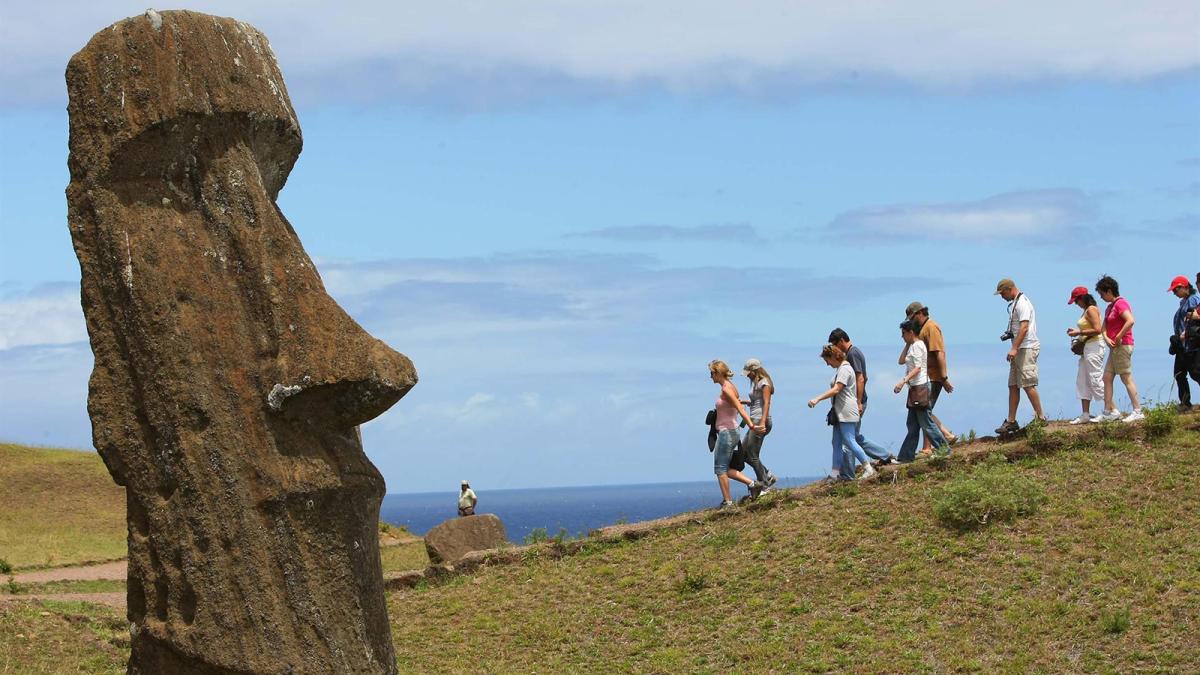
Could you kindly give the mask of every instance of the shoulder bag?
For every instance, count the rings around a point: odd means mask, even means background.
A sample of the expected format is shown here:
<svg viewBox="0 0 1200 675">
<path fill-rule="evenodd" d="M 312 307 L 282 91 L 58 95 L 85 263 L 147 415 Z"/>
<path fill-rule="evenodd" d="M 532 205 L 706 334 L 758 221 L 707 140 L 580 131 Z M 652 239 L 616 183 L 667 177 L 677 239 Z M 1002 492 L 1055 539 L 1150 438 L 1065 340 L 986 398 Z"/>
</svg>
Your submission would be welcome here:
<svg viewBox="0 0 1200 675">
<path fill-rule="evenodd" d="M 1083 354 L 1087 340 L 1086 338 L 1076 338 L 1071 341 L 1070 349 L 1073 354 L 1080 356 Z"/>
<path fill-rule="evenodd" d="M 930 406 L 930 390 L 928 385 L 914 386 L 910 385 L 908 388 L 906 407 L 910 409 L 928 409 Z"/>
</svg>

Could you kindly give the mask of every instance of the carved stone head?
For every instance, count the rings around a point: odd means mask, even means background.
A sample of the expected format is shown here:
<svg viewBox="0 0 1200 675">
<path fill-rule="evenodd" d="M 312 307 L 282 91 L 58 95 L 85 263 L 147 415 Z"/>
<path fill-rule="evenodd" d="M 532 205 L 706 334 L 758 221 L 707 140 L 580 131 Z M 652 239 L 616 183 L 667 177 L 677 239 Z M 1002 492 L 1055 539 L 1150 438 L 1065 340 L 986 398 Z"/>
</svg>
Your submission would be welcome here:
<svg viewBox="0 0 1200 675">
<path fill-rule="evenodd" d="M 418 381 L 411 361 L 368 334 L 329 297 L 314 266 L 275 200 L 302 148 L 301 130 L 267 39 L 248 24 L 192 12 L 147 12 L 100 31 L 69 63 L 70 173 L 68 222 L 82 273 L 82 302 L 95 361 L 88 398 L 94 442 L 115 481 L 127 488 L 130 563 L 128 597 L 132 636 L 131 672 L 394 672 L 395 666 L 381 579 L 376 527 L 385 482 L 363 452 L 358 425 L 380 415 Z"/>
</svg>

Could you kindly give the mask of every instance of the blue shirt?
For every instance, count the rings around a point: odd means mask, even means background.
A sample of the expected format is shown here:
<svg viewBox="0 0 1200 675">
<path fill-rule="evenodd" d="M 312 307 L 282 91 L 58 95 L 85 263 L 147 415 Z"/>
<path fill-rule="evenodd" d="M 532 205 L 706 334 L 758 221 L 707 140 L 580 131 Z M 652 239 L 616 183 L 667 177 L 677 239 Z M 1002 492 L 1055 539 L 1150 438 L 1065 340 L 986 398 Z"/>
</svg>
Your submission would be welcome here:
<svg viewBox="0 0 1200 675">
<path fill-rule="evenodd" d="M 856 375 L 861 374 L 864 378 L 864 385 L 862 394 L 864 406 L 868 399 L 866 389 L 867 370 L 865 356 L 857 346 L 852 345 L 846 354 L 846 361 L 851 365 L 852 369 Z"/>
<path fill-rule="evenodd" d="M 1200 306 L 1200 293 L 1193 292 L 1192 294 L 1180 300 L 1180 305 L 1174 317 L 1174 335 L 1180 335 L 1184 332 L 1185 324 L 1185 316 Z"/>
</svg>

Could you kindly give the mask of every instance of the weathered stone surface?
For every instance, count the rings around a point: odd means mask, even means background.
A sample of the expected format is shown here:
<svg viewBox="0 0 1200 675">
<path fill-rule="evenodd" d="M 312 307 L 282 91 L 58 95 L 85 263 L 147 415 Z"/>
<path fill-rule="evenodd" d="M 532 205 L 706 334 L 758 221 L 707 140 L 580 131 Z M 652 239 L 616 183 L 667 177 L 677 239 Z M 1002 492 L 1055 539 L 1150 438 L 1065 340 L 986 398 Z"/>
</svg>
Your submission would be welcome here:
<svg viewBox="0 0 1200 675">
<path fill-rule="evenodd" d="M 507 540 L 505 528 L 500 519 L 494 514 L 482 514 L 470 516 L 460 517 L 445 521 L 427 532 L 424 539 L 428 555 L 432 563 L 454 563 L 470 552 L 496 548 L 504 544 Z"/>
<path fill-rule="evenodd" d="M 129 531 L 128 616 L 132 626 L 130 673 L 390 673 L 396 670 L 384 598 L 376 529 L 385 482 L 363 452 L 357 425 L 379 415 L 405 394 L 418 380 L 411 362 L 365 332 L 326 294 L 321 279 L 275 200 L 302 148 L 301 130 L 267 39 L 247 23 L 190 12 L 148 12 L 100 31 L 68 64 L 70 136 L 68 223 L 82 273 L 82 301 L 95 360 L 88 400 L 95 444 L 115 481 L 126 487 Z"/>
</svg>

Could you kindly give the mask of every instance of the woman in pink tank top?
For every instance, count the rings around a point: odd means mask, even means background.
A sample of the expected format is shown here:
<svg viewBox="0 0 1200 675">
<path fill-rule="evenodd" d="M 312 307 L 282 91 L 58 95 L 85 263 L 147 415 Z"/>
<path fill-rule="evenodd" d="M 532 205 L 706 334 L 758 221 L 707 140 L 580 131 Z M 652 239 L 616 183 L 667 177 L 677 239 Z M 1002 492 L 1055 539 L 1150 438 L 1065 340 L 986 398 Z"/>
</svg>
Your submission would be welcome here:
<svg viewBox="0 0 1200 675">
<path fill-rule="evenodd" d="M 1134 349 L 1133 327 L 1135 319 L 1128 301 L 1121 297 L 1117 280 L 1107 275 L 1097 281 L 1095 289 L 1108 306 L 1105 312 L 1103 340 L 1110 350 L 1105 364 L 1103 377 L 1105 411 L 1090 421 L 1097 422 L 1120 420 L 1124 422 L 1134 422 L 1145 419 L 1132 373 L 1132 357 Z M 1130 399 L 1133 411 L 1124 417 L 1115 403 L 1114 381 L 1118 376 L 1122 380 Z"/>
<path fill-rule="evenodd" d="M 757 496 L 765 486 L 749 479 L 741 471 L 730 468 L 730 461 L 740 442 L 737 426 L 737 418 L 739 414 L 753 430 L 759 433 L 765 433 L 765 428 L 755 423 L 741 402 L 736 387 L 731 380 L 733 373 L 726 363 L 720 360 L 714 360 L 709 363 L 710 378 L 722 388 L 715 402 L 716 419 L 714 426 L 717 432 L 717 439 L 714 451 L 714 469 L 722 495 L 722 502 L 719 508 L 729 508 L 734 506 L 731 496 L 729 484 L 730 477 L 751 489 L 751 496 Z"/>
</svg>

